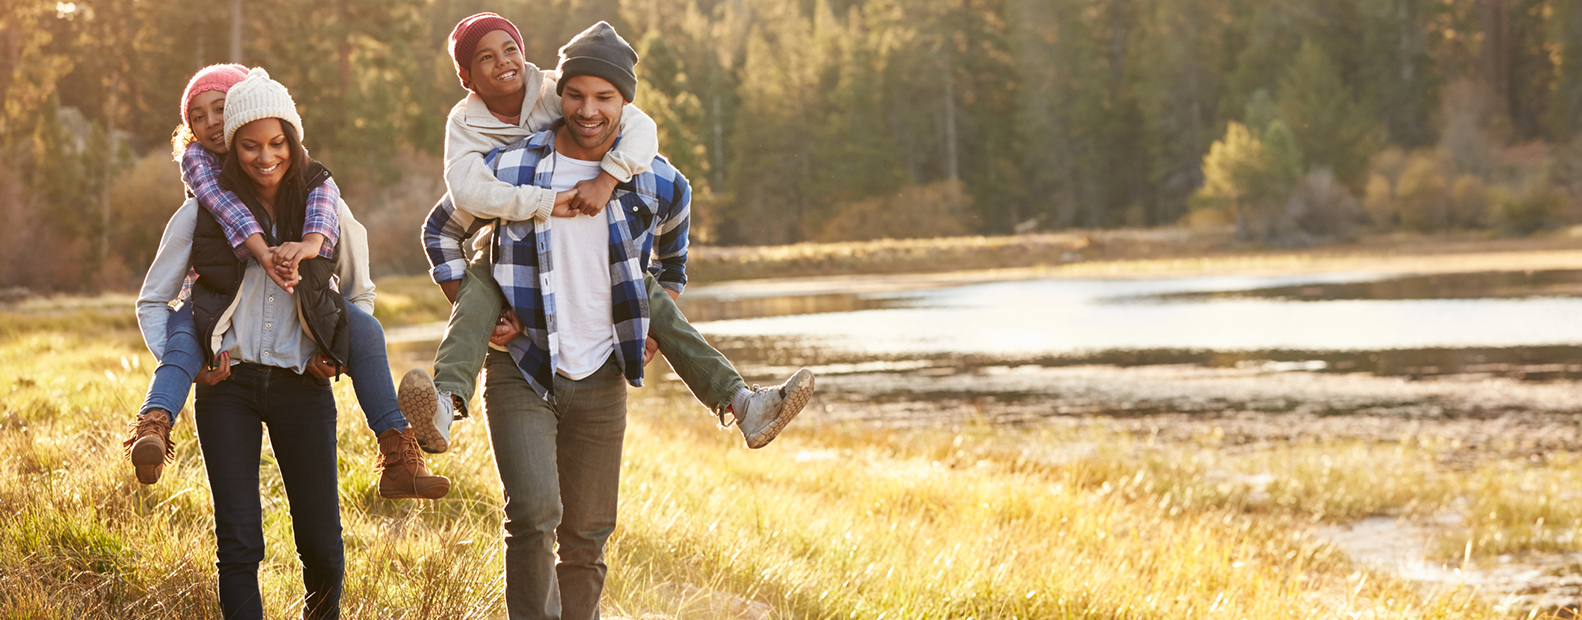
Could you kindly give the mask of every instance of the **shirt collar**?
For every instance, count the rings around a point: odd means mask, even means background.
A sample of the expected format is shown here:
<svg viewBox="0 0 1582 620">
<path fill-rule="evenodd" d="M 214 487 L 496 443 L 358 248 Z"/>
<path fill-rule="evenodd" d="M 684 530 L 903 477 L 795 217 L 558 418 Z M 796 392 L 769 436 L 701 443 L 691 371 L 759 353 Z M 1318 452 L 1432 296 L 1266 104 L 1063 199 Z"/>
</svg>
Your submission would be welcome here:
<svg viewBox="0 0 1582 620">
<path fill-rule="evenodd" d="M 500 129 L 519 128 L 521 125 L 513 125 L 501 121 L 491 113 L 486 104 L 478 94 L 469 91 L 466 100 L 464 120 L 468 126 L 486 129 Z M 528 113 L 535 98 L 528 96 L 523 99 L 523 109 L 518 112 L 519 123 L 526 118 Z M 527 95 L 534 95 L 530 91 Z"/>
</svg>

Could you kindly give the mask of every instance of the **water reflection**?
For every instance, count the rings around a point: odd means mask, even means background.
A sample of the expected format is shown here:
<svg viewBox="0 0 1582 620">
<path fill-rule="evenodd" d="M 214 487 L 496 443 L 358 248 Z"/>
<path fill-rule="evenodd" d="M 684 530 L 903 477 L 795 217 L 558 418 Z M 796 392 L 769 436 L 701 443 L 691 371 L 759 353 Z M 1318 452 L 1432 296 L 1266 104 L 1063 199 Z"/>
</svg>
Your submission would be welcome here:
<svg viewBox="0 0 1582 620">
<path fill-rule="evenodd" d="M 1582 297 L 1582 270 L 1549 270 L 1524 272 L 1493 272 L 1417 275 L 1376 279 L 1360 275 L 1361 281 L 1352 281 L 1350 276 L 1341 276 L 1339 280 L 1309 282 L 1247 290 L 1199 291 L 1168 293 L 1134 298 L 1126 301 L 1156 300 L 1173 302 L 1255 298 L 1291 301 L 1462 299 L 1557 297 Z"/>
<path fill-rule="evenodd" d="M 823 310 L 816 315 L 757 311 L 758 317 L 707 321 L 693 314 L 697 326 L 736 360 L 752 365 L 780 366 L 918 360 L 959 367 L 1011 363 L 1044 365 L 1105 364 L 1128 366 L 1182 363 L 1215 367 L 1266 365 L 1271 369 L 1419 376 L 1470 373 L 1543 380 L 1582 377 L 1582 294 L 1582 271 L 1390 277 L 1363 273 L 1278 277 L 1215 277 L 1156 280 L 1046 280 L 992 283 L 928 290 L 808 297 L 764 297 L 730 302 L 793 310 L 800 303 Z"/>
<path fill-rule="evenodd" d="M 825 346 L 869 354 L 917 354 L 948 352 L 1022 356 L 1042 354 L 1087 355 L 1102 351 L 1173 349 L 1228 351 L 1281 350 L 1325 351 L 1528 346 L 1582 343 L 1582 298 L 1345 300 L 1297 303 L 1276 299 L 1209 299 L 1171 303 L 1129 303 L 1115 300 L 1191 290 L 1225 290 L 1207 278 L 1194 281 L 1090 281 L 1052 280 L 980 285 L 907 293 L 897 308 L 705 322 L 697 324 L 706 334 L 724 336 L 778 335 L 804 339 Z"/>
</svg>

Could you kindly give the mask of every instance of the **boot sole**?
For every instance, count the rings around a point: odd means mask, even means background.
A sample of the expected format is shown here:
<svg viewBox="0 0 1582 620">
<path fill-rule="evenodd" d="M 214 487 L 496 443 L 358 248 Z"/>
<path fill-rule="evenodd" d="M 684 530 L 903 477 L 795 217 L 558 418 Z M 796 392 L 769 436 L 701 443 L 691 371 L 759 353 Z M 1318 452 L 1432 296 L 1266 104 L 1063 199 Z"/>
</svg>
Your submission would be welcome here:
<svg viewBox="0 0 1582 620">
<path fill-rule="evenodd" d="M 448 451 L 448 441 L 440 431 L 434 420 L 438 408 L 437 393 L 431 377 L 422 369 L 414 368 L 403 376 L 398 392 L 398 405 L 412 429 L 420 448 L 426 453 L 443 453 Z"/>
<path fill-rule="evenodd" d="M 385 489 L 381 488 L 378 493 L 381 498 L 392 499 L 439 499 L 445 497 L 451 488 L 451 485 L 447 482 L 446 484 L 426 489 L 421 492 L 416 491 L 408 493 L 386 491 Z"/>
<path fill-rule="evenodd" d="M 135 465 L 136 476 L 139 482 L 145 485 L 151 485 L 158 482 L 162 473 L 162 467 L 158 465 Z"/>
<path fill-rule="evenodd" d="M 814 392 L 814 375 L 804 367 L 787 380 L 787 388 L 779 414 L 775 420 L 764 429 L 745 439 L 749 448 L 758 449 L 767 445 L 797 416 L 810 400 Z"/>
<path fill-rule="evenodd" d="M 135 468 L 136 474 L 139 482 L 146 485 L 157 483 L 161 476 L 165 454 L 163 447 L 153 440 L 142 440 L 135 443 L 131 450 L 130 459 Z"/>
</svg>

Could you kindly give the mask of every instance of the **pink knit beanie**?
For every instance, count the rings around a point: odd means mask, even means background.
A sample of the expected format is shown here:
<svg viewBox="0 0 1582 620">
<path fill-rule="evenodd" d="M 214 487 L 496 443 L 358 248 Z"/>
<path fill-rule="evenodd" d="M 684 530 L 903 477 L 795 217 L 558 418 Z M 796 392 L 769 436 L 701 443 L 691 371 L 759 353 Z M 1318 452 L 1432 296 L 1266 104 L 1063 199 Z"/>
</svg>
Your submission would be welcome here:
<svg viewBox="0 0 1582 620">
<path fill-rule="evenodd" d="M 233 86 L 247 77 L 249 71 L 246 67 L 236 64 L 217 64 L 206 67 L 195 74 L 190 80 L 184 91 L 181 100 L 181 118 L 184 125 L 189 124 L 188 109 L 193 99 L 200 93 L 213 90 L 222 92 L 226 92 Z"/>
</svg>

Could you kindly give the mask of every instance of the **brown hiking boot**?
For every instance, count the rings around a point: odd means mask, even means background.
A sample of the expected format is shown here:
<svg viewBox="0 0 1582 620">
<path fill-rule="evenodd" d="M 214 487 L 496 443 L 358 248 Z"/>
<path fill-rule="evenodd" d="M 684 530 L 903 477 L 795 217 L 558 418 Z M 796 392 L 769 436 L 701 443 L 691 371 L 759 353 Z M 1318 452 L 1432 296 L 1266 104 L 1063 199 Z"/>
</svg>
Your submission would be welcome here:
<svg viewBox="0 0 1582 620">
<path fill-rule="evenodd" d="M 448 478 L 431 474 L 424 463 L 411 427 L 401 430 L 388 430 L 377 436 L 381 458 L 378 466 L 382 471 L 379 483 L 379 496 L 387 498 L 413 498 L 436 499 L 446 496 L 451 486 Z"/>
<path fill-rule="evenodd" d="M 123 442 L 127 458 L 133 463 L 138 481 L 146 485 L 158 482 L 165 464 L 172 461 L 174 456 L 174 447 L 169 436 L 171 426 L 168 412 L 161 409 L 152 409 L 139 415 L 135 422 L 129 425 L 130 437 Z"/>
</svg>

